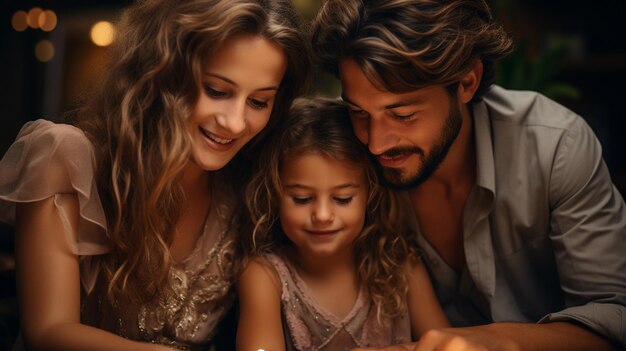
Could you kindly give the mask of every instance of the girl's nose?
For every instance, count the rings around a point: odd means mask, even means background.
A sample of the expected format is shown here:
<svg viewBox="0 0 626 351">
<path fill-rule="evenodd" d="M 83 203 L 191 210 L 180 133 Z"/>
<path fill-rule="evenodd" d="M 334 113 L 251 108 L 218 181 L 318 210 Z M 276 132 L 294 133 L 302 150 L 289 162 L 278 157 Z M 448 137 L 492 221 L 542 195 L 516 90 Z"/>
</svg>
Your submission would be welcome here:
<svg viewBox="0 0 626 351">
<path fill-rule="evenodd" d="M 315 208 L 312 214 L 312 218 L 313 222 L 321 223 L 330 222 L 334 221 L 334 214 L 332 208 L 329 204 L 322 200 Z"/>
</svg>

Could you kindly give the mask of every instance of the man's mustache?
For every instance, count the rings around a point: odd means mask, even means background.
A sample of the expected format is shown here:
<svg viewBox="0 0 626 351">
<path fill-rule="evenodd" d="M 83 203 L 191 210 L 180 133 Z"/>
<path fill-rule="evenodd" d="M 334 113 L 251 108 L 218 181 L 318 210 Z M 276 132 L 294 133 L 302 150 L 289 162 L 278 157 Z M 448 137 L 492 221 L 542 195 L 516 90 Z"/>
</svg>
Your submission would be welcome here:
<svg viewBox="0 0 626 351">
<path fill-rule="evenodd" d="M 390 158 L 399 157 L 411 154 L 417 154 L 423 156 L 425 155 L 423 150 L 421 148 L 417 147 L 406 147 L 402 148 L 393 148 L 386 151 L 385 152 L 378 155 L 374 155 L 374 156 L 379 157 L 386 157 Z"/>
</svg>

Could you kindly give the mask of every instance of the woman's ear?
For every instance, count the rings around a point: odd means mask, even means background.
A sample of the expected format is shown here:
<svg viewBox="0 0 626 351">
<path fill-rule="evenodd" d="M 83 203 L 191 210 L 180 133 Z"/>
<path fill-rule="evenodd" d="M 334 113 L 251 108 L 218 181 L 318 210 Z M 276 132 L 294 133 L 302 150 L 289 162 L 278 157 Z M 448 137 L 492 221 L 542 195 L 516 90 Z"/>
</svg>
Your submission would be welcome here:
<svg viewBox="0 0 626 351">
<path fill-rule="evenodd" d="M 457 94 L 462 103 L 466 104 L 471 101 L 479 86 L 482 78 L 483 69 L 483 65 L 481 59 L 476 59 L 472 67 L 461 79 L 459 83 Z"/>
</svg>

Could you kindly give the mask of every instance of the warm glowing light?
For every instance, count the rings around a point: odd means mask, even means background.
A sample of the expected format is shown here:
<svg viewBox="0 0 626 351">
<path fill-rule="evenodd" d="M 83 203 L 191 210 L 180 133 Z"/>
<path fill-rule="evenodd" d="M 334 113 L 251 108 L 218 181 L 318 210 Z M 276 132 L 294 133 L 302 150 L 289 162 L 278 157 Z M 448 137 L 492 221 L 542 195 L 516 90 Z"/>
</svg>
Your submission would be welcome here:
<svg viewBox="0 0 626 351">
<path fill-rule="evenodd" d="M 20 10 L 20 11 L 15 12 L 12 17 L 12 25 L 14 29 L 15 30 L 19 32 L 25 31 L 28 27 L 27 14 L 25 11 Z"/>
<path fill-rule="evenodd" d="M 99 46 L 106 46 L 110 45 L 113 41 L 115 36 L 115 27 L 109 22 L 105 21 L 101 21 L 96 23 L 91 29 L 91 38 L 94 43 Z"/>
<path fill-rule="evenodd" d="M 39 27 L 44 31 L 48 32 L 53 30 L 56 27 L 57 23 L 57 17 L 54 11 L 50 10 L 45 10 L 47 11 L 44 11 L 39 15 L 38 22 Z"/>
<path fill-rule="evenodd" d="M 38 60 L 42 62 L 47 62 L 51 60 L 54 56 L 54 46 L 51 41 L 47 40 L 41 40 L 36 44 L 35 49 L 35 55 Z"/>
<path fill-rule="evenodd" d="M 33 7 L 35 8 L 30 9 L 27 16 L 27 20 L 28 26 L 29 26 L 34 29 L 39 28 L 39 18 L 43 11 L 42 9 L 38 7 Z"/>
</svg>

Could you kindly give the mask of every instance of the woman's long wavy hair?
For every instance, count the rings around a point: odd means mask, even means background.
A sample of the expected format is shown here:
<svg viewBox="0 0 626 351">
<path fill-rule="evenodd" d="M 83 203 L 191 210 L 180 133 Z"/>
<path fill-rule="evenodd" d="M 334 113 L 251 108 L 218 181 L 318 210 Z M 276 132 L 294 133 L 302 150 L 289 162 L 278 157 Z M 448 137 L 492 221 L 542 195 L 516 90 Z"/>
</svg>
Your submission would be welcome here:
<svg viewBox="0 0 626 351">
<path fill-rule="evenodd" d="M 366 148 L 356 137 L 351 126 L 347 109 L 341 101 L 317 98 L 311 100 L 299 99 L 294 103 L 287 118 L 275 132 L 261 155 L 260 167 L 247 185 L 246 202 L 254 225 L 250 235 L 241 235 L 245 254 L 250 257 L 279 251 L 292 245 L 281 227 L 279 216 L 279 209 L 283 188 L 280 175 L 284 165 L 294 158 L 310 154 L 318 154 L 363 169 L 368 188 L 368 195 L 364 228 L 353 243 L 358 280 L 366 287 L 377 308 L 379 318 L 398 315 L 405 307 L 407 287 L 405 268 L 408 258 L 415 254 L 413 237 L 398 205 L 396 194 L 379 185 L 376 170 Z"/>
<path fill-rule="evenodd" d="M 472 67 L 478 58 L 484 66 L 482 80 L 473 100 L 478 102 L 484 93 L 495 81 L 495 62 L 512 52 L 512 41 L 500 25 L 496 24 L 485 0 L 326 0 L 312 26 L 312 45 L 319 65 L 326 70 L 337 75 L 339 61 L 346 58 L 355 60 L 369 80 L 392 92 L 401 93 L 415 90 L 430 85 L 441 85 L 453 90 L 460 80 Z"/>
<path fill-rule="evenodd" d="M 96 181 L 106 216 L 112 252 L 106 257 L 104 270 L 108 283 L 108 296 L 111 301 L 126 299 L 141 302 L 151 301 L 162 288 L 169 288 L 167 277 L 171 264 L 170 247 L 176 222 L 180 216 L 184 195 L 180 182 L 183 169 L 191 157 L 191 137 L 185 124 L 199 98 L 203 68 L 210 56 L 235 34 L 248 33 L 262 36 L 282 47 L 289 64 L 277 93 L 276 101 L 266 130 L 273 128 L 286 112 L 295 96 L 303 92 L 308 79 L 309 64 L 308 49 L 297 13 L 288 0 L 147 0 L 136 3 L 124 12 L 102 85 L 89 102 L 72 118 L 94 144 Z M 264 131 L 253 139 L 221 173 L 237 175 L 224 177 L 236 190 L 249 174 L 245 159 L 249 150 L 265 135 Z"/>
</svg>

